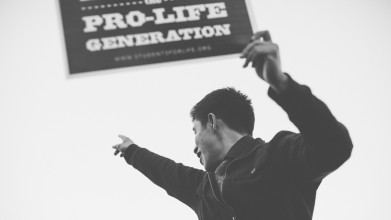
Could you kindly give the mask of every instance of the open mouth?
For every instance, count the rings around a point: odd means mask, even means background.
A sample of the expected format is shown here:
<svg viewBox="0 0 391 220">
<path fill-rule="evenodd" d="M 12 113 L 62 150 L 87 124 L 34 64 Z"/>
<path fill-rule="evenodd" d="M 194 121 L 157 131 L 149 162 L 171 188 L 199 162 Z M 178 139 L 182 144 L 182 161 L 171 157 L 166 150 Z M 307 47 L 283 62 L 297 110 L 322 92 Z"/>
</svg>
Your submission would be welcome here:
<svg viewBox="0 0 391 220">
<path fill-rule="evenodd" d="M 203 165 L 201 157 L 201 153 L 202 152 L 198 151 L 198 147 L 197 145 L 194 149 L 194 153 L 196 154 L 199 159 L 200 163 Z"/>
</svg>

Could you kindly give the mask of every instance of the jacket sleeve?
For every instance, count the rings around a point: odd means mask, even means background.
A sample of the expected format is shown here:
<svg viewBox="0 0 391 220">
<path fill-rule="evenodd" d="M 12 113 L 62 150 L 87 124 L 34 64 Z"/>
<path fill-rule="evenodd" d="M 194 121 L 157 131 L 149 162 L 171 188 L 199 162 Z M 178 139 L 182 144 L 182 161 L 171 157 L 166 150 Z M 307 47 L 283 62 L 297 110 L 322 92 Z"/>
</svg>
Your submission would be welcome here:
<svg viewBox="0 0 391 220">
<path fill-rule="evenodd" d="M 159 155 L 133 144 L 126 151 L 124 157 L 127 163 L 137 169 L 147 177 L 154 183 L 164 189 L 171 196 L 176 198 L 187 205 L 194 210 L 196 205 L 196 190 L 198 186 L 202 181 L 204 171 L 185 166 L 181 163 L 177 163 L 172 160 Z"/>
<path fill-rule="evenodd" d="M 325 104 L 313 95 L 308 87 L 299 84 L 289 77 L 290 81 L 287 90 L 280 94 L 269 88 L 269 96 L 279 104 L 287 113 L 290 119 L 300 131 L 300 134 L 284 131 L 280 132 L 270 141 L 274 145 L 281 156 L 282 162 L 288 170 L 297 176 L 297 175 L 314 180 L 320 180 L 343 164 L 351 155 L 353 145 L 347 129 L 340 123 L 336 119 Z"/>
</svg>

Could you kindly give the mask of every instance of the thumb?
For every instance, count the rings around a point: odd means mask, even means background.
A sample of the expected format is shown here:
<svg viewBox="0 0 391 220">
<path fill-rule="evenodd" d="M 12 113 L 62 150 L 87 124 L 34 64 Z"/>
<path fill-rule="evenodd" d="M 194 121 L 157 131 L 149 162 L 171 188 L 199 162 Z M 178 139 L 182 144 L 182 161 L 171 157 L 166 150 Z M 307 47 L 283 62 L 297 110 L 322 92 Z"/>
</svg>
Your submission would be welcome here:
<svg viewBox="0 0 391 220">
<path fill-rule="evenodd" d="M 265 30 L 267 31 L 261 31 L 257 32 L 253 35 L 251 39 L 252 41 L 256 40 L 263 39 L 263 41 L 268 42 L 272 42 L 272 39 L 269 31 Z"/>
</svg>

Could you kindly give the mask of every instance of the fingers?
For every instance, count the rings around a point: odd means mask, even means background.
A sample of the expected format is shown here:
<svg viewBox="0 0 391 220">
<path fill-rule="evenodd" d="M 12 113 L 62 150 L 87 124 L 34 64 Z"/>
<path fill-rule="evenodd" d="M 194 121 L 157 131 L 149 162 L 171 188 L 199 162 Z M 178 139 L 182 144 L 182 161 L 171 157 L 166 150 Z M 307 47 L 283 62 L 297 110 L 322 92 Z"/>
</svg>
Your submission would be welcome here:
<svg viewBox="0 0 391 220">
<path fill-rule="evenodd" d="M 261 31 L 256 33 L 252 36 L 250 43 L 245 47 L 245 48 L 242 52 L 240 58 L 247 58 L 245 64 L 242 66 L 246 68 L 251 60 L 247 59 L 249 58 L 249 53 L 256 47 L 263 45 L 268 45 L 273 44 L 272 41 L 269 31 Z"/>
<path fill-rule="evenodd" d="M 268 42 L 272 42 L 272 39 L 270 34 L 269 31 L 265 30 L 267 31 L 260 31 L 254 34 L 251 39 L 252 41 L 257 40 L 263 39 L 263 41 Z"/>
<path fill-rule="evenodd" d="M 251 61 L 252 63 L 253 68 L 255 66 L 257 62 L 264 62 L 265 59 L 269 56 L 275 56 L 278 50 L 278 46 L 274 44 L 270 43 L 264 43 L 260 42 L 260 43 L 253 42 L 247 49 L 243 55 L 240 57 L 245 58 L 246 58 L 246 60 L 243 66 L 244 68 L 248 66 Z"/>
<path fill-rule="evenodd" d="M 246 60 L 243 66 L 243 67 L 247 67 L 248 65 L 252 60 L 250 54 L 253 53 L 255 48 L 259 46 L 264 45 L 264 43 L 263 43 L 258 40 L 256 41 L 255 41 L 246 46 L 246 47 L 243 51 L 241 56 L 239 57 L 244 58 L 246 58 Z"/>
<path fill-rule="evenodd" d="M 119 144 L 113 146 L 112 148 L 116 150 L 114 153 L 114 155 L 119 155 L 117 154 L 121 153 L 120 156 L 122 157 L 126 154 L 124 153 L 128 147 L 132 144 L 133 144 L 133 141 L 129 138 L 123 135 L 118 135 L 118 137 L 122 139 L 123 143 Z"/>
<path fill-rule="evenodd" d="M 115 145 L 111 148 L 115 149 L 114 155 L 116 156 L 119 152 L 120 154 L 119 145 Z"/>
<path fill-rule="evenodd" d="M 242 58 L 247 57 L 248 54 L 255 46 L 263 44 L 261 41 L 257 40 L 255 41 L 254 41 L 248 44 L 242 52 L 241 56 L 240 57 Z"/>
<path fill-rule="evenodd" d="M 124 156 L 124 152 L 121 152 L 121 144 L 116 144 L 118 145 L 115 145 L 111 148 L 115 149 L 114 155 L 116 156 L 117 155 L 120 153 L 121 153 L 120 156 L 123 157 Z"/>
<path fill-rule="evenodd" d="M 115 156 L 119 154 L 119 152 L 120 154 L 121 152 L 120 157 L 122 157 L 126 154 L 123 152 L 122 152 L 118 149 L 116 149 L 116 151 L 114 153 Z M 114 148 L 114 147 L 113 146 L 113 148 Z"/>
<path fill-rule="evenodd" d="M 240 58 L 244 58 L 247 57 L 250 52 L 255 48 L 261 48 L 259 47 L 269 48 L 269 49 L 273 47 L 279 48 L 278 47 L 276 44 L 269 42 L 263 42 L 259 40 L 255 40 L 247 45 L 243 50 L 241 54 Z"/>
</svg>

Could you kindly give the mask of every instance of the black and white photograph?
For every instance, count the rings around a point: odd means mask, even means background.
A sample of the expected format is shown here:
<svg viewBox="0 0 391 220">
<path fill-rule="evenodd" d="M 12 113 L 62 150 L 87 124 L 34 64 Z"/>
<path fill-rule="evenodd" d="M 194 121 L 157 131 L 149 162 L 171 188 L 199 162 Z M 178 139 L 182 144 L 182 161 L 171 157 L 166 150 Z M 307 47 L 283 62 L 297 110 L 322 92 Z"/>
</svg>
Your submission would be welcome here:
<svg viewBox="0 0 391 220">
<path fill-rule="evenodd" d="M 391 2 L 387 0 L 326 1 L 248 0 L 62 0 L 22 1 L 1 0 L 0 6 L 0 220 L 108 220 L 152 220 L 156 219 L 189 220 L 391 220 L 391 214 L 388 210 L 391 203 L 391 150 L 386 138 L 391 132 L 391 42 Z"/>
</svg>

